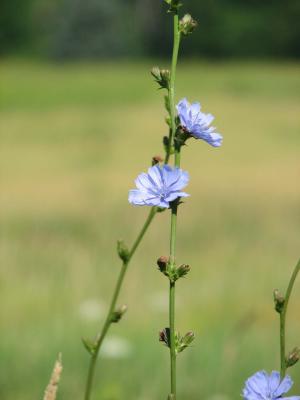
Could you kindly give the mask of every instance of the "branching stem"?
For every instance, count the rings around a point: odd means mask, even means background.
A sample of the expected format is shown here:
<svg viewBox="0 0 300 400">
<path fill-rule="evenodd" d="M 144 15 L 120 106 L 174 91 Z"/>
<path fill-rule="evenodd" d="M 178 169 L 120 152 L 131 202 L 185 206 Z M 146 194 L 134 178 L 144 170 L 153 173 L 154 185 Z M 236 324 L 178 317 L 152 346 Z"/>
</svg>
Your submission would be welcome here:
<svg viewBox="0 0 300 400">
<path fill-rule="evenodd" d="M 129 253 L 128 260 L 123 263 L 117 282 L 113 295 L 107 316 L 101 332 L 97 339 L 95 346 L 95 350 L 91 356 L 86 387 L 85 395 L 84 400 L 90 400 L 93 382 L 98 355 L 102 344 L 105 338 L 112 323 L 112 315 L 115 310 L 116 305 L 126 272 L 130 262 L 134 254 L 143 238 L 151 223 L 157 211 L 157 207 L 152 207 L 146 220 Z"/>
</svg>

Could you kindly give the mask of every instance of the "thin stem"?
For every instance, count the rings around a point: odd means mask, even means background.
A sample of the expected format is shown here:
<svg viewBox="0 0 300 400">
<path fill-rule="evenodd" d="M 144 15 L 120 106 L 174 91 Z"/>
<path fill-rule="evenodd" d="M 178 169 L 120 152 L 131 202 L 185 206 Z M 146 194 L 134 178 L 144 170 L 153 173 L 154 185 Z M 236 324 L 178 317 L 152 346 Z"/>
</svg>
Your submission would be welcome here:
<svg viewBox="0 0 300 400">
<path fill-rule="evenodd" d="M 181 35 L 179 29 L 179 19 L 177 11 L 173 18 L 173 48 L 171 68 L 170 82 L 170 86 L 168 94 L 169 96 L 170 115 L 171 123 L 171 128 L 169 138 L 169 147 L 168 154 L 172 153 L 171 152 L 171 148 L 174 143 L 174 139 L 176 131 L 176 121 L 175 98 L 175 85 L 176 71 L 180 42 Z"/>
<path fill-rule="evenodd" d="M 283 307 L 280 313 L 280 348 L 281 370 L 281 378 L 285 377 L 287 367 L 286 360 L 286 355 L 285 351 L 286 343 L 286 315 L 289 302 L 290 298 L 294 285 L 295 281 L 300 270 L 300 258 L 294 270 L 290 279 L 288 287 L 284 298 L 284 302 Z"/>
<path fill-rule="evenodd" d="M 97 360 L 100 349 L 112 322 L 111 317 L 113 312 L 114 312 L 119 295 L 124 279 L 128 266 L 133 256 L 144 236 L 157 212 L 157 207 L 152 207 L 146 220 L 129 253 L 128 260 L 123 263 L 117 282 L 113 295 L 107 316 L 101 332 L 96 342 L 95 349 L 91 357 L 90 362 L 87 381 L 85 395 L 84 399 L 88 400 L 90 399 Z"/>
<path fill-rule="evenodd" d="M 169 98 L 171 125 L 169 143 L 170 149 L 173 144 L 175 151 L 175 167 L 180 167 L 180 148 L 177 148 L 174 141 L 176 132 L 176 121 L 175 98 L 175 80 L 180 40 L 179 22 L 178 13 L 176 12 L 173 17 L 174 29 L 174 37 L 173 50 L 170 81 Z M 170 398 L 176 399 L 176 354 L 175 331 L 175 282 L 170 279 L 169 296 L 169 317 L 170 339 L 170 367 L 171 389 L 171 393 Z M 178 202 L 174 201 L 171 207 L 171 222 L 170 245 L 170 264 L 171 268 L 175 268 L 176 231 L 177 225 L 177 216 Z"/>
<path fill-rule="evenodd" d="M 176 393 L 176 357 L 175 338 L 174 334 L 175 330 L 175 282 L 170 281 L 169 298 L 169 315 L 170 337 L 170 361 L 171 367 L 170 371 L 171 387 L 171 393 L 175 399 Z"/>
</svg>

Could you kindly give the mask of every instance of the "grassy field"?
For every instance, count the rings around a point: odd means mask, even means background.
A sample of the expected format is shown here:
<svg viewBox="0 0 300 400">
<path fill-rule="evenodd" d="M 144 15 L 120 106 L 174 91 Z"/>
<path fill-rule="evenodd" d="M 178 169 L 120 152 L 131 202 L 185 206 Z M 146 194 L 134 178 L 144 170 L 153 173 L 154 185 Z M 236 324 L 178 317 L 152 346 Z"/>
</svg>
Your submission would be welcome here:
<svg viewBox="0 0 300 400">
<path fill-rule="evenodd" d="M 115 249 L 117 239 L 122 237 L 131 244 L 149 210 L 128 205 L 127 194 L 137 174 L 147 168 L 153 155 L 162 152 L 161 139 L 166 132 L 161 92 L 156 90 L 148 72 L 153 63 L 50 65 L 7 60 L 0 63 L 1 151 L 2 185 L 0 203 L 1 214 L 0 317 L 0 398 L 4 400 L 40 400 L 58 352 L 63 352 L 64 371 L 59 394 L 61 400 L 82 399 L 89 357 L 81 345 L 81 336 L 92 337 L 101 325 L 120 266 Z M 178 261 L 192 266 L 191 274 L 177 286 L 177 327 L 182 332 L 194 330 L 197 338 L 193 346 L 178 357 L 178 387 L 180 400 L 239 400 L 244 379 L 259 369 L 279 369 L 277 314 L 273 310 L 272 292 L 275 287 L 285 288 L 292 269 L 300 255 L 300 64 L 190 63 L 178 66 L 177 100 L 185 96 L 192 100 L 200 100 L 204 110 L 216 115 L 216 125 L 224 136 L 224 147 L 215 150 L 203 142 L 191 141 L 184 151 L 181 165 L 192 174 L 188 190 L 191 196 L 180 209 L 178 232 Z M 164 400 L 168 392 L 168 351 L 157 342 L 158 330 L 167 325 L 167 281 L 157 272 L 155 259 L 168 251 L 169 217 L 167 211 L 156 218 L 132 263 L 119 302 L 128 304 L 129 311 L 121 324 L 113 327 L 105 345 L 97 373 L 94 400 Z M 300 282 L 297 282 L 288 317 L 288 348 L 300 344 Z M 300 393 L 300 364 L 291 373 L 296 382 L 292 393 Z"/>
</svg>

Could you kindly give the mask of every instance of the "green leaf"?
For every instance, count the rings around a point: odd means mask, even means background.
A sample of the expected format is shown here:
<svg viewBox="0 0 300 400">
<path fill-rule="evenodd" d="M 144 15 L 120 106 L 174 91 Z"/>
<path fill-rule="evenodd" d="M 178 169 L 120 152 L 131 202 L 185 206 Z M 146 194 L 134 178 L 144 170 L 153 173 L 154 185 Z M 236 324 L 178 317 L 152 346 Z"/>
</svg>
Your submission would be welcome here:
<svg viewBox="0 0 300 400">
<path fill-rule="evenodd" d="M 96 348 L 96 344 L 92 341 L 91 340 L 86 338 L 82 338 L 82 342 L 84 346 L 90 355 L 94 355 L 95 353 Z"/>
</svg>

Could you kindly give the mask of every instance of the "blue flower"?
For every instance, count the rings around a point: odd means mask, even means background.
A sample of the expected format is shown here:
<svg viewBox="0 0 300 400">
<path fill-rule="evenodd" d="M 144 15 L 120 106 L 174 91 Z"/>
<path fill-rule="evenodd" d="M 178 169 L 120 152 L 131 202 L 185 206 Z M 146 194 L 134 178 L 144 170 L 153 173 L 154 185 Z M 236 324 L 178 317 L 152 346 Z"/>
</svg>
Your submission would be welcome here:
<svg viewBox="0 0 300 400">
<path fill-rule="evenodd" d="M 210 126 L 210 125 L 214 119 L 214 116 L 210 114 L 206 114 L 201 112 L 201 107 L 200 103 L 196 103 L 190 104 L 185 97 L 178 103 L 177 108 L 178 114 L 180 121 L 182 127 L 191 135 L 197 139 L 201 139 L 204 140 L 211 145 L 215 147 L 221 146 L 223 138 L 220 134 L 215 132 L 216 128 Z"/>
<path fill-rule="evenodd" d="M 293 384 L 293 380 L 287 374 L 284 379 L 281 381 L 279 372 L 274 371 L 269 375 L 264 371 L 259 371 L 253 375 L 246 381 L 245 386 L 243 390 L 243 396 L 244 400 L 274 400 L 278 399 L 283 400 L 300 400 L 300 396 L 283 397 L 283 395 L 289 391 Z"/>
<path fill-rule="evenodd" d="M 138 205 L 159 206 L 157 207 L 168 208 L 170 204 L 169 203 L 180 197 L 187 197 L 189 195 L 181 191 L 187 184 L 189 180 L 189 174 L 186 172 L 178 168 L 173 168 L 167 165 L 160 166 L 156 165 L 148 169 L 148 173 L 143 173 L 138 176 L 135 182 L 137 189 L 130 190 L 128 199 L 131 204 Z"/>
</svg>

